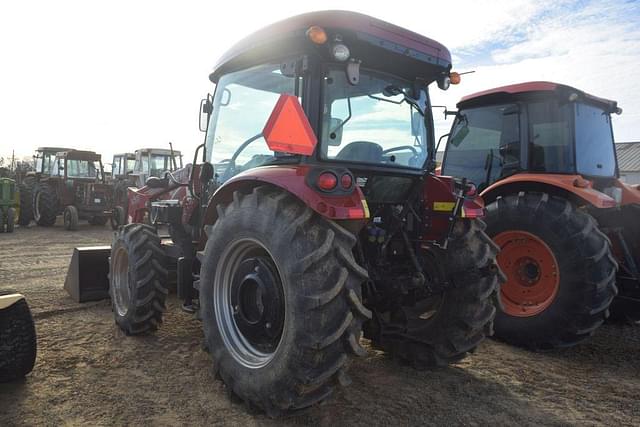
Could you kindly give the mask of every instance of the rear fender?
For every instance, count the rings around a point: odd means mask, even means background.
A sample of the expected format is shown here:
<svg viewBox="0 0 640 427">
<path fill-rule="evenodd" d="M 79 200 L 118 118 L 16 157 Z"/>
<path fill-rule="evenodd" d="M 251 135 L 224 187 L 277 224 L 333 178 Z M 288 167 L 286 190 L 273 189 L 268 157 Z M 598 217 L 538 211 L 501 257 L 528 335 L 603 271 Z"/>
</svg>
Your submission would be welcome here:
<svg viewBox="0 0 640 427">
<path fill-rule="evenodd" d="M 265 166 L 252 169 L 237 175 L 218 188 L 210 200 L 204 219 L 204 225 L 215 223 L 218 217 L 217 205 L 231 203 L 234 191 L 249 192 L 254 188 L 266 184 L 285 190 L 296 197 L 316 212 L 326 218 L 335 221 L 352 221 L 364 223 L 369 217 L 368 207 L 360 188 L 355 185 L 352 193 L 336 196 L 321 193 L 308 185 L 306 178 L 312 167 L 304 165 L 297 165 L 293 166 Z"/>
<path fill-rule="evenodd" d="M 640 184 L 627 184 L 617 180 L 615 185 L 622 189 L 622 198 L 621 205 L 623 206 L 633 204 L 640 204 Z"/>
<path fill-rule="evenodd" d="M 484 190 L 481 194 L 486 203 L 491 203 L 501 196 L 508 194 L 516 194 L 522 191 L 529 192 L 542 192 L 567 198 L 573 201 L 579 205 L 590 205 L 596 208 L 610 208 L 616 206 L 616 201 L 607 195 L 593 188 L 593 184 L 579 175 L 541 174 L 528 174 L 524 173 L 510 176 L 493 184 Z"/>
<path fill-rule="evenodd" d="M 0 296 L 0 310 L 4 310 L 4 309 L 8 308 L 17 302 L 26 298 L 22 295 L 17 293 L 15 293 L 13 294 L 4 295 Z"/>
<path fill-rule="evenodd" d="M 422 239 L 433 241 L 440 241 L 447 237 L 449 230 L 450 218 L 453 212 L 456 202 L 456 190 L 454 178 L 447 176 L 438 176 L 430 174 L 426 176 L 423 193 L 424 207 L 424 215 L 423 222 L 424 226 Z M 484 201 L 478 196 L 468 196 L 464 200 L 460 214 L 461 218 L 480 218 L 484 216 Z"/>
</svg>

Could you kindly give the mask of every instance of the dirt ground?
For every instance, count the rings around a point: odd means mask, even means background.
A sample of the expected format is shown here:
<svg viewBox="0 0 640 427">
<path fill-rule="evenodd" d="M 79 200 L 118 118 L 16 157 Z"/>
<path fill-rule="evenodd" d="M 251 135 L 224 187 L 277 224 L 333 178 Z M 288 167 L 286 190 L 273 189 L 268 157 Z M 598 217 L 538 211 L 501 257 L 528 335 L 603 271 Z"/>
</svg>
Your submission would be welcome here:
<svg viewBox="0 0 640 427">
<path fill-rule="evenodd" d="M 110 229 L 82 224 L 78 232 L 67 232 L 62 227 L 17 229 L 14 234 L 0 234 L 0 286 L 12 286 L 25 294 L 35 316 L 39 347 L 35 370 L 22 382 L 0 385 L 0 425 L 120 425 L 127 424 L 180 425 L 269 425 L 274 424 L 375 425 L 640 425 L 640 328 L 606 324 L 587 342 L 575 348 L 540 354 L 517 349 L 492 340 L 485 341 L 475 354 L 450 368 L 419 371 L 403 366 L 370 349 L 368 357 L 352 361 L 350 372 L 353 382 L 350 387 L 339 390 L 328 402 L 291 418 L 274 421 L 263 415 L 250 414 L 244 407 L 230 399 L 222 383 L 212 376 L 210 355 L 201 350 L 202 332 L 199 322 L 181 311 L 175 298 L 171 298 L 164 324 L 156 334 L 148 337 L 125 337 L 115 325 L 108 301 L 78 305 L 65 294 L 63 285 L 73 246 L 110 244 Z"/>
</svg>

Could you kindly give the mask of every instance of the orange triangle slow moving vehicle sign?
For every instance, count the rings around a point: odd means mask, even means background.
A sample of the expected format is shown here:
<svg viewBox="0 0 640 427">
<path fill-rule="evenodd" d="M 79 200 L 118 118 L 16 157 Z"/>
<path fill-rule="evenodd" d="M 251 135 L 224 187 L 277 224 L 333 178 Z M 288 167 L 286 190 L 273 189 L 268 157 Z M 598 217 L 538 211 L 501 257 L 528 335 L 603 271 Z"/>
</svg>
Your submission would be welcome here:
<svg viewBox="0 0 640 427">
<path fill-rule="evenodd" d="M 283 152 L 295 154 L 308 155 L 312 154 L 317 143 L 317 139 L 301 106 L 296 96 L 287 94 L 282 94 L 278 100 L 263 130 L 263 135 L 270 149 L 275 152 Z"/>
</svg>

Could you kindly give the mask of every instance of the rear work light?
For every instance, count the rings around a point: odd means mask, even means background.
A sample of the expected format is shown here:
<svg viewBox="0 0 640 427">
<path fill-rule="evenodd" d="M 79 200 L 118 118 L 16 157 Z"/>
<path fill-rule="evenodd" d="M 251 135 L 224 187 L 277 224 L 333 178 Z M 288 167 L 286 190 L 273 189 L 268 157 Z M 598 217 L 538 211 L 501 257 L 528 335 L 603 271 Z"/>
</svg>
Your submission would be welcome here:
<svg viewBox="0 0 640 427">
<path fill-rule="evenodd" d="M 324 172 L 318 176 L 317 184 L 320 189 L 324 191 L 331 191 L 336 188 L 338 181 L 336 175 L 331 172 Z"/>
</svg>

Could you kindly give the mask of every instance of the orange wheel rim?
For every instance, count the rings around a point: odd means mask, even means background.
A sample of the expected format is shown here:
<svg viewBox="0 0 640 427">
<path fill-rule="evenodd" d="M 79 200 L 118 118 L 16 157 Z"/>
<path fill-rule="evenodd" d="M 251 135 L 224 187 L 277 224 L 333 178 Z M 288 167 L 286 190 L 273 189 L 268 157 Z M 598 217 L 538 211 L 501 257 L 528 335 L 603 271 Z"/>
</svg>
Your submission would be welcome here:
<svg viewBox="0 0 640 427">
<path fill-rule="evenodd" d="M 549 307 L 555 299 L 559 288 L 560 278 L 559 266 L 554 254 L 546 243 L 538 237 L 528 232 L 512 230 L 499 233 L 493 239 L 501 248 L 500 252 L 497 257 L 498 264 L 507 277 L 507 282 L 502 285 L 500 295 L 501 300 L 505 313 L 518 317 L 528 317 L 537 315 Z"/>
</svg>

